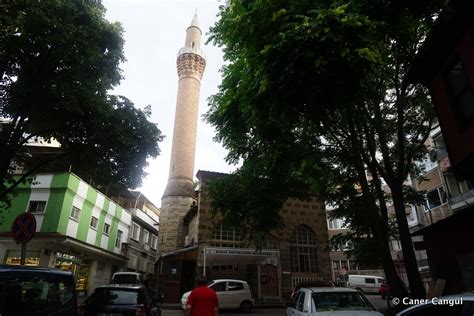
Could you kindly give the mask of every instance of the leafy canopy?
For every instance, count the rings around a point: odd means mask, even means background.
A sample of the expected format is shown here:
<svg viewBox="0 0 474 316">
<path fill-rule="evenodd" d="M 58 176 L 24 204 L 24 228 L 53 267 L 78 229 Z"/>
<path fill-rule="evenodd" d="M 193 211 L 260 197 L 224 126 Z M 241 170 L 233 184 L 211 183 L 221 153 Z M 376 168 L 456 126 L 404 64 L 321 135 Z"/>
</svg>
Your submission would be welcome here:
<svg viewBox="0 0 474 316">
<path fill-rule="evenodd" d="M 123 52 L 123 30 L 119 23 L 111 23 L 104 18 L 105 9 L 99 1 L 86 0 L 70 1 L 8 1 L 1 4 L 0 17 L 0 118 L 4 119 L 0 133 L 0 199 L 6 199 L 7 194 L 13 191 L 17 184 L 35 172 L 61 159 L 84 178 L 91 179 L 97 184 L 119 182 L 131 188 L 139 186 L 143 177 L 147 158 L 159 156 L 158 144 L 164 138 L 156 125 L 148 121 L 150 113 L 149 108 L 142 110 L 135 108 L 132 102 L 125 97 L 109 95 L 109 91 L 121 81 L 122 75 L 119 66 L 125 59 Z M 53 155 L 39 162 L 28 160 L 31 150 L 27 143 L 38 138 L 45 140 L 53 138 L 61 143 L 61 153 Z M 29 168 L 20 179 L 13 178 L 13 167 L 25 163 Z"/>
</svg>

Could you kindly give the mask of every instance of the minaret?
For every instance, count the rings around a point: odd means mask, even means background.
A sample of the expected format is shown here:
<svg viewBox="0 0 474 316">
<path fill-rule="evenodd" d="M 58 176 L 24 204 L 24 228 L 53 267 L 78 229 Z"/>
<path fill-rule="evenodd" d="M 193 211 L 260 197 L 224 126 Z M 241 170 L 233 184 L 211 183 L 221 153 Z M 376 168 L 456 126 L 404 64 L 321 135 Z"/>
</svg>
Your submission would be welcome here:
<svg viewBox="0 0 474 316">
<path fill-rule="evenodd" d="M 194 176 L 194 168 L 198 111 L 199 103 L 200 83 L 206 64 L 205 58 L 201 48 L 201 37 L 202 33 L 198 23 L 197 13 L 195 14 L 190 26 L 186 29 L 186 36 L 184 47 L 179 50 L 177 59 L 178 87 L 170 166 L 168 182 L 162 200 L 160 224 L 159 254 L 175 250 L 184 244 L 184 238 L 181 234 L 182 219 L 195 201 L 194 186 L 193 180 Z"/>
</svg>

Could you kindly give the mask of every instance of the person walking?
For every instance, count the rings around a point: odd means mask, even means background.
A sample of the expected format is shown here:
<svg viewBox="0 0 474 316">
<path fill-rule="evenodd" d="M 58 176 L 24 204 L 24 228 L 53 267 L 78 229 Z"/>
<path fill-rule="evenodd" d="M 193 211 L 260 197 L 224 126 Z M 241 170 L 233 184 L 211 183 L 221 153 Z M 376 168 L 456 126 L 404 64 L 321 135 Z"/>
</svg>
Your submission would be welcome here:
<svg viewBox="0 0 474 316">
<path fill-rule="evenodd" d="M 185 311 L 185 316 L 218 316 L 218 300 L 217 295 L 214 290 L 207 286 L 207 279 L 205 275 L 201 275 L 196 278 L 197 287 L 193 290 L 191 292 L 188 298 Z"/>
</svg>

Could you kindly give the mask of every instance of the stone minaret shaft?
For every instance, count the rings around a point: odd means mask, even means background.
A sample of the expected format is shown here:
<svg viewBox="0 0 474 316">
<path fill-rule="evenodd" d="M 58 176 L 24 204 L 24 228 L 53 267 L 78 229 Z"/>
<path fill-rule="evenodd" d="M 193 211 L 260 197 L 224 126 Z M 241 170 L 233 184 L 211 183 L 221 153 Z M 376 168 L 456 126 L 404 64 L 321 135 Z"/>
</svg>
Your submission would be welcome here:
<svg viewBox="0 0 474 316">
<path fill-rule="evenodd" d="M 198 25 L 197 16 L 196 14 L 186 32 L 186 38 L 184 47 L 179 50 L 177 61 L 177 66 L 179 79 L 172 146 L 168 183 L 164 193 L 164 197 L 171 196 L 194 196 L 194 190 L 193 186 L 196 136 L 198 113 L 199 101 L 200 83 L 205 67 L 206 62 L 200 47 L 201 41 L 201 31 Z"/>
<path fill-rule="evenodd" d="M 205 69 L 206 62 L 201 47 L 201 34 L 196 13 L 190 25 L 186 31 L 186 39 L 183 48 L 179 49 L 177 60 L 177 67 L 179 80 L 178 87 L 170 166 L 168 182 L 162 200 L 160 224 L 160 232 L 158 252 L 159 255 L 172 251 L 184 246 L 183 218 L 189 210 L 195 198 L 193 182 L 198 112 L 199 102 L 200 82 Z"/>
</svg>

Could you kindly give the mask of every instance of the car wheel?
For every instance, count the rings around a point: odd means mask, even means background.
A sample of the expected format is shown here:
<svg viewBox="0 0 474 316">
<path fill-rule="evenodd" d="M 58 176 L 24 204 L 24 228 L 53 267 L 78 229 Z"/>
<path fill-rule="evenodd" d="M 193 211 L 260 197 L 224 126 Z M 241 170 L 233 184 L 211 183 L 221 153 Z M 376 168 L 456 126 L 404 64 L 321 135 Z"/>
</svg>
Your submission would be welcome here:
<svg viewBox="0 0 474 316">
<path fill-rule="evenodd" d="M 241 311 L 244 313 L 250 313 L 252 309 L 252 307 L 253 307 L 251 302 L 249 301 L 243 301 L 240 306 Z"/>
</svg>

